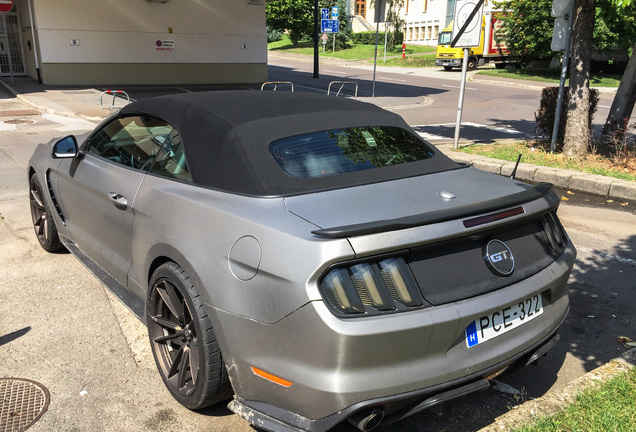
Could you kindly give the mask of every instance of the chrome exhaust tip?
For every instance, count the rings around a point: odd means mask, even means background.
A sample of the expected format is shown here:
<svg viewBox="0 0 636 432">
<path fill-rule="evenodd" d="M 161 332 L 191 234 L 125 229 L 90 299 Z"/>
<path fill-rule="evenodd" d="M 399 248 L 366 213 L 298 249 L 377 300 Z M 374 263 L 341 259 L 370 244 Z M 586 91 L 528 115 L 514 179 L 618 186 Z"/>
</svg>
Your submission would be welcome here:
<svg viewBox="0 0 636 432">
<path fill-rule="evenodd" d="M 369 411 L 362 411 L 357 413 L 353 415 L 347 419 L 349 422 L 360 430 L 364 432 L 370 431 L 379 426 L 384 418 L 385 414 L 382 409 L 375 408 Z"/>
</svg>

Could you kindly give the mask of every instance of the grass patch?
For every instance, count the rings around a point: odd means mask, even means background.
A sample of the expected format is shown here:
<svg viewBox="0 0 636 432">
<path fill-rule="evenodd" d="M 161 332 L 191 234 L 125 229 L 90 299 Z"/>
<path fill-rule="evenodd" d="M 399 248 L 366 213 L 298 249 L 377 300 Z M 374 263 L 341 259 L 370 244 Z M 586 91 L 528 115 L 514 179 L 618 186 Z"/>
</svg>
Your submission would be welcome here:
<svg viewBox="0 0 636 432">
<path fill-rule="evenodd" d="M 355 45 L 345 50 L 337 50 L 332 53 L 333 43 L 330 38 L 325 45 L 325 52 L 323 53 L 322 43 L 319 44 L 319 56 L 339 58 L 349 60 L 354 60 L 373 59 L 375 51 L 375 45 Z M 283 35 L 283 38 L 279 41 L 268 43 L 268 50 L 273 51 L 282 51 L 290 53 L 306 55 L 313 55 L 313 41 L 309 40 L 299 41 L 299 48 L 294 48 L 287 35 Z M 426 53 L 430 53 L 434 51 L 434 47 L 418 46 L 411 46 L 406 49 L 406 55 Z M 396 45 L 393 52 L 387 51 L 387 56 L 395 56 L 399 55 L 401 60 L 402 49 L 401 45 Z M 378 45 L 378 63 L 383 62 L 384 50 L 384 44 Z M 389 62 L 387 57 L 387 66 Z"/>
<path fill-rule="evenodd" d="M 522 154 L 521 162 L 542 166 L 568 169 L 631 181 L 636 181 L 636 159 L 619 162 L 614 160 L 591 154 L 581 163 L 575 163 L 559 153 L 549 153 L 549 144 L 539 143 L 516 142 L 514 143 L 497 143 L 489 145 L 480 144 L 463 147 L 460 150 L 466 153 L 480 155 L 498 159 L 516 162 L 518 155 Z"/>
<path fill-rule="evenodd" d="M 604 383 L 597 389 L 588 389 L 578 395 L 575 402 L 562 411 L 553 416 L 540 419 L 535 422 L 515 430 L 515 432 L 540 432 L 575 431 L 611 431 L 632 432 L 636 431 L 636 367 L 629 372 L 619 375 Z"/>
<path fill-rule="evenodd" d="M 379 57 L 377 63 L 380 65 L 392 66 L 405 67 L 435 67 L 435 54 L 427 54 L 413 55 L 409 56 L 407 53 L 405 60 L 400 56 L 398 57 L 388 58 L 385 64 L 383 57 Z"/>
<path fill-rule="evenodd" d="M 496 69 L 494 70 L 481 70 L 477 73 L 484 75 L 498 77 L 550 83 L 558 85 L 560 81 L 560 70 L 550 69 Z M 597 87 L 616 87 L 620 84 L 621 76 L 617 75 L 598 74 L 592 73 L 590 80 L 590 85 Z M 569 82 L 569 79 L 566 79 L 566 86 Z"/>
</svg>

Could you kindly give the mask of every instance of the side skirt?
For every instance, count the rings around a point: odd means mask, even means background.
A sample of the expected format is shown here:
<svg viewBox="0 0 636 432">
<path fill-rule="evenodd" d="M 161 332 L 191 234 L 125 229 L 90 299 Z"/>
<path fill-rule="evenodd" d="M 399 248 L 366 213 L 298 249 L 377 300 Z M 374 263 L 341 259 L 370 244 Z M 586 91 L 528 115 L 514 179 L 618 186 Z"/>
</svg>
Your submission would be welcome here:
<svg viewBox="0 0 636 432">
<path fill-rule="evenodd" d="M 137 317 L 146 326 L 145 315 L 145 305 L 143 301 L 129 291 L 80 250 L 74 243 L 69 242 L 65 242 L 64 245 L 94 276 L 116 297 L 122 302 L 125 307 Z"/>
</svg>

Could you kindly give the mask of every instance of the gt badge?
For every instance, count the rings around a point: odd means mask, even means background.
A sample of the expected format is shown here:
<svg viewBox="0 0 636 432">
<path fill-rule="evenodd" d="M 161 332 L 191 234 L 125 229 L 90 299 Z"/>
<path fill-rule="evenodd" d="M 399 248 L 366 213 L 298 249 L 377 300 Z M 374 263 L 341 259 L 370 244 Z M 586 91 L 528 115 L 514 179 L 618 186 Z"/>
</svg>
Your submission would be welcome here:
<svg viewBox="0 0 636 432">
<path fill-rule="evenodd" d="M 514 270 L 515 261 L 512 252 L 506 244 L 499 240 L 492 240 L 483 247 L 483 259 L 490 270 L 497 276 L 510 276 Z"/>
</svg>

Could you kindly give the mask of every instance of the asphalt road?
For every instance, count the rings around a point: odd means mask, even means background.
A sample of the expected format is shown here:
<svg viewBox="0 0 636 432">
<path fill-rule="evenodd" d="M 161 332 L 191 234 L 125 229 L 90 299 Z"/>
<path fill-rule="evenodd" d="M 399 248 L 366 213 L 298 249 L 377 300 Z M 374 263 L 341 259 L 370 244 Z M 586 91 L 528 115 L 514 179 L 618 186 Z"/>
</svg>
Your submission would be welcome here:
<svg viewBox="0 0 636 432">
<path fill-rule="evenodd" d="M 169 396 L 153 366 L 144 328 L 118 303 L 109 299 L 105 289 L 68 253 L 48 254 L 39 248 L 32 229 L 29 213 L 26 171 L 27 161 L 36 144 L 72 132 L 82 132 L 93 126 L 90 122 L 45 114 L 20 117 L 29 123 L 12 124 L 13 117 L 0 117 L 0 259 L 3 265 L 0 286 L 0 377 L 18 377 L 36 380 L 46 386 L 51 394 L 51 404 L 46 414 L 30 429 L 34 431 L 64 430 L 73 431 L 105 430 L 110 431 L 198 430 L 242 432 L 254 429 L 221 406 L 195 414 L 181 407 Z M 562 340 L 537 367 L 530 367 L 500 382 L 483 394 L 466 398 L 464 404 L 449 404 L 440 416 L 427 411 L 379 431 L 473 431 L 487 425 L 517 403 L 556 390 L 568 382 L 625 351 L 617 338 L 622 335 L 636 340 L 636 301 L 633 294 L 636 284 L 636 203 L 622 205 L 562 191 L 565 200 L 558 214 L 580 252 L 571 281 L 572 309 L 561 331 Z M 343 425 L 335 429 L 340 432 L 354 431 L 350 425 Z"/>
<path fill-rule="evenodd" d="M 379 58 L 376 74 L 375 95 L 374 102 L 391 109 L 392 101 L 395 97 L 405 98 L 412 103 L 394 110 L 412 126 L 423 125 L 417 130 L 431 134 L 426 138 L 432 141 L 452 139 L 457 115 L 461 70 L 446 71 L 435 68 L 424 68 L 416 69 L 383 67 Z M 492 141 L 507 138 L 534 138 L 536 124 L 534 115 L 539 109 L 541 88 L 554 85 L 532 83 L 532 87 L 517 79 L 514 85 L 493 85 L 476 78 L 467 83 L 462 114 L 462 138 L 469 140 Z M 296 58 L 282 55 L 270 51 L 268 65 L 268 79 L 272 81 L 292 81 L 298 90 L 325 93 L 331 81 L 350 81 L 358 84 L 358 98 L 368 101 L 373 91 L 373 65 L 365 62 L 339 62 L 332 64 L 320 64 L 320 79 L 313 79 L 313 63 L 307 58 Z M 600 130 L 606 118 L 613 99 L 614 93 L 601 93 L 597 112 L 594 117 L 595 130 Z M 351 96 L 353 85 L 346 85 L 342 91 Z M 636 119 L 636 111 L 631 120 Z M 490 127 L 487 132 L 483 126 Z"/>
</svg>

